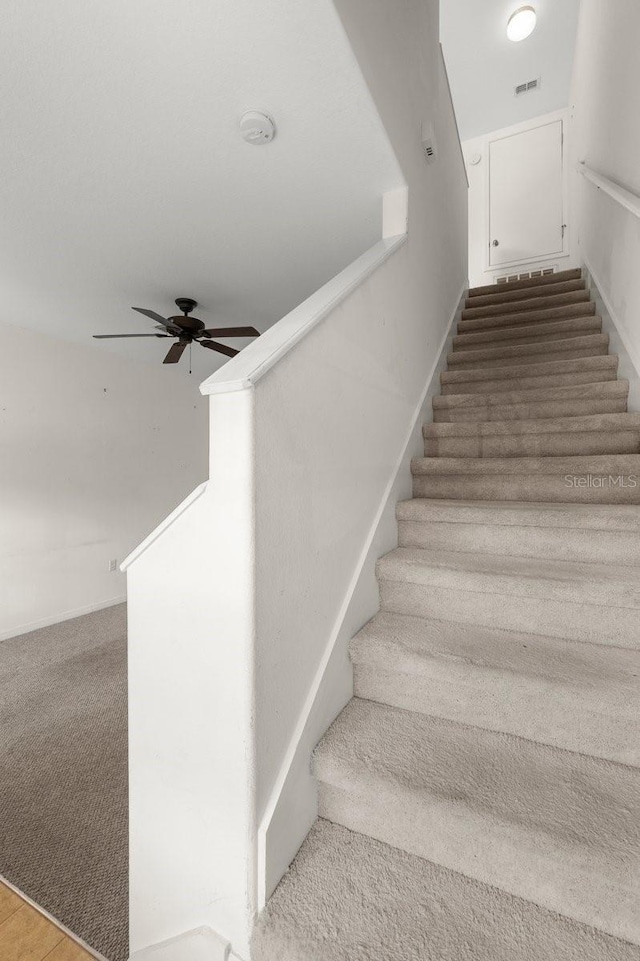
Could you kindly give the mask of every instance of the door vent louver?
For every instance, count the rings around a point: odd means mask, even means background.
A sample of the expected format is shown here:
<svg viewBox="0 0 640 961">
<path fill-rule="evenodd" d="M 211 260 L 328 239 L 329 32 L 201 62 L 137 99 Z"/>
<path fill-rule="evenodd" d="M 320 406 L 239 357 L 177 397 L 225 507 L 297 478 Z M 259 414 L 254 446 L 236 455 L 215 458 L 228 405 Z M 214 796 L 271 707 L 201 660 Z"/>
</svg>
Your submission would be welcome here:
<svg viewBox="0 0 640 961">
<path fill-rule="evenodd" d="M 527 272 L 517 274 L 513 274 L 501 276 L 495 279 L 496 284 L 504 284 L 515 281 L 547 276 L 551 275 L 556 272 L 556 266 L 538 269 Z"/>
<path fill-rule="evenodd" d="M 538 89 L 540 85 L 540 78 L 536 78 L 520 84 L 515 87 L 515 95 L 520 96 L 527 93 L 532 91 Z"/>
</svg>

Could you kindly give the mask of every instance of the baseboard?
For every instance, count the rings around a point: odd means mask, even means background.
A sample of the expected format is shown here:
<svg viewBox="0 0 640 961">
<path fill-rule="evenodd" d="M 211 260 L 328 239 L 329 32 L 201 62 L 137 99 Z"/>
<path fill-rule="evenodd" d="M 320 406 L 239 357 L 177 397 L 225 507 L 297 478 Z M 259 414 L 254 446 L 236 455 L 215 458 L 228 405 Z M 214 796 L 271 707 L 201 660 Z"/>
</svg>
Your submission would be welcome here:
<svg viewBox="0 0 640 961">
<path fill-rule="evenodd" d="M 380 556 L 397 545 L 396 503 L 411 496 L 410 458 L 422 452 L 422 422 L 431 419 L 431 398 L 440 391 L 439 374 L 446 366 L 446 358 L 453 327 L 463 306 L 462 300 L 468 285 L 466 281 L 461 288 L 426 381 L 425 389 L 415 409 L 403 447 L 381 500 L 334 626 L 291 739 L 258 830 L 258 910 L 262 908 L 299 848 L 317 815 L 316 786 L 309 769 L 309 757 L 319 738 L 352 696 L 352 675 L 349 667 L 348 648 L 350 638 L 378 611 L 379 603 L 375 564 Z M 322 691 L 331 691 L 331 697 L 323 698 Z"/>
<path fill-rule="evenodd" d="M 99 611 L 119 604 L 126 603 L 126 594 L 117 597 L 63 612 L 20 625 L 4 632 L 0 632 L 0 642 L 45 627 L 59 623 L 87 614 Z"/>
<path fill-rule="evenodd" d="M 618 377 L 629 380 L 629 410 L 640 413 L 640 357 L 629 341 L 628 336 L 620 322 L 608 296 L 605 292 L 598 275 L 593 269 L 588 259 L 584 257 L 584 267 L 587 273 L 587 282 L 596 302 L 596 313 L 603 317 L 603 332 L 610 334 L 610 352 L 618 355 L 620 359 Z"/>
<path fill-rule="evenodd" d="M 243 961 L 232 952 L 230 944 L 209 927 L 203 926 L 170 939 L 135 952 L 130 955 L 130 961 Z"/>
</svg>

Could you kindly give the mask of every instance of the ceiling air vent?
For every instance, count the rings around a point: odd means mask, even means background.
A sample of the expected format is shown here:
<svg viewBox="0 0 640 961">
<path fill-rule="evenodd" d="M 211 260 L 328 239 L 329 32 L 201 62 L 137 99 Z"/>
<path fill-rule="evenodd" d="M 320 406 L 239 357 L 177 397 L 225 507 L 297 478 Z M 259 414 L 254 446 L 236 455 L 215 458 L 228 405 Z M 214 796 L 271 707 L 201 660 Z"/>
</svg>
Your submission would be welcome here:
<svg viewBox="0 0 640 961">
<path fill-rule="evenodd" d="M 515 95 L 518 96 L 525 94 L 534 90 L 538 89 L 540 85 L 540 78 L 536 78 L 529 81 L 520 84 L 515 87 Z"/>
</svg>

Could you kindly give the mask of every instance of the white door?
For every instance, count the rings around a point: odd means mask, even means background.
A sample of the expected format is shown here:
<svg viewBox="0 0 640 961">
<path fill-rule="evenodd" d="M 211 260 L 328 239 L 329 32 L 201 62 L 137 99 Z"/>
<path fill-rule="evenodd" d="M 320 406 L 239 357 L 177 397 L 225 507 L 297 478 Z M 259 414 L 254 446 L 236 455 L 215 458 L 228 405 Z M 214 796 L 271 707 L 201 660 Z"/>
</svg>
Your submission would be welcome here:
<svg viewBox="0 0 640 961">
<path fill-rule="evenodd" d="M 496 266 L 532 260 L 563 252 L 563 151 L 562 120 L 493 141 L 489 144 L 489 266 Z"/>
</svg>

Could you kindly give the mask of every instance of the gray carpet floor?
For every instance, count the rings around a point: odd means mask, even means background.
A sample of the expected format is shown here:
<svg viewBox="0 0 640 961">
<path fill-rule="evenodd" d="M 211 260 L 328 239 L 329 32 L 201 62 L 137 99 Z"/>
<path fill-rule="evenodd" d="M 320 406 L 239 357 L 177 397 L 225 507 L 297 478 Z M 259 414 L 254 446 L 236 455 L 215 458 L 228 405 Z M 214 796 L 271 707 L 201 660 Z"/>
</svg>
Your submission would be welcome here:
<svg viewBox="0 0 640 961">
<path fill-rule="evenodd" d="M 126 607 L 121 605 L 0 642 L 0 873 L 110 961 L 126 961 L 128 954 L 128 856 Z"/>
</svg>

